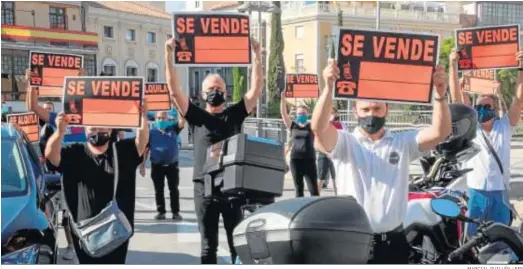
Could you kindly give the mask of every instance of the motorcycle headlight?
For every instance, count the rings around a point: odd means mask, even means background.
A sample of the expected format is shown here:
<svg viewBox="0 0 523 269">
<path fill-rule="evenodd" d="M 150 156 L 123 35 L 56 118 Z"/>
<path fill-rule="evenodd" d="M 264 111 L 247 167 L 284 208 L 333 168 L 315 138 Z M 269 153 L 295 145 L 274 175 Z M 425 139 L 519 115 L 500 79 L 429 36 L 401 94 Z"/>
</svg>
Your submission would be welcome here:
<svg viewBox="0 0 523 269">
<path fill-rule="evenodd" d="M 37 262 L 39 248 L 38 245 L 31 245 L 31 246 L 12 252 L 2 256 L 1 259 L 2 264 L 36 264 Z"/>
</svg>

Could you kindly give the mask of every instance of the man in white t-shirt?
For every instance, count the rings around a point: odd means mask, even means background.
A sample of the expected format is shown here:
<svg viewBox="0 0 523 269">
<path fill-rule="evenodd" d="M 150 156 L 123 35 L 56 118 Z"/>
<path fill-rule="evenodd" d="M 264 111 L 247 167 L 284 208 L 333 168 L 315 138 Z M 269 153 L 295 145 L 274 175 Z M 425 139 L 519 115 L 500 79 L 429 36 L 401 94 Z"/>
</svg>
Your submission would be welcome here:
<svg viewBox="0 0 523 269">
<path fill-rule="evenodd" d="M 511 140 L 514 128 L 520 119 L 520 114 L 523 107 L 523 51 L 519 51 L 516 56 L 520 63 L 519 74 L 517 82 L 517 89 L 511 106 L 505 115 L 496 115 L 497 110 L 503 111 L 498 102 L 499 95 L 499 83 L 495 82 L 493 89 L 498 94 L 482 94 L 477 97 L 475 108 L 478 113 L 478 119 L 480 123 L 474 142 L 482 149 L 476 156 L 464 163 L 464 168 L 473 168 L 472 172 L 467 173 L 467 183 L 469 191 L 469 210 L 468 214 L 470 218 L 499 222 L 509 224 L 511 219 L 508 193 L 510 174 L 510 160 Z M 458 56 L 454 49 L 449 58 L 450 66 L 450 89 L 453 102 L 470 105 L 468 98 L 462 94 L 457 73 L 457 66 Z M 477 225 L 468 223 L 467 233 L 470 237 L 476 233 Z"/>
<path fill-rule="evenodd" d="M 332 104 L 332 86 L 335 80 L 339 78 L 339 70 L 334 60 L 330 59 L 328 64 L 323 73 L 326 86 L 316 104 L 312 119 L 312 127 L 315 134 L 317 149 L 329 155 L 334 163 L 337 175 L 336 182 L 339 195 L 352 195 L 364 209 L 375 233 L 373 257 L 370 263 L 387 264 L 404 264 L 408 262 L 409 248 L 403 229 L 403 221 L 406 216 L 408 197 L 409 164 L 436 146 L 451 134 L 451 116 L 445 95 L 447 83 L 447 77 L 442 66 L 438 66 L 433 77 L 435 87 L 432 125 L 426 129 L 393 133 L 384 128 L 385 121 L 388 111 L 388 104 L 376 102 L 356 101 L 355 111 L 359 126 L 353 133 L 336 129 L 329 121 Z"/>
</svg>

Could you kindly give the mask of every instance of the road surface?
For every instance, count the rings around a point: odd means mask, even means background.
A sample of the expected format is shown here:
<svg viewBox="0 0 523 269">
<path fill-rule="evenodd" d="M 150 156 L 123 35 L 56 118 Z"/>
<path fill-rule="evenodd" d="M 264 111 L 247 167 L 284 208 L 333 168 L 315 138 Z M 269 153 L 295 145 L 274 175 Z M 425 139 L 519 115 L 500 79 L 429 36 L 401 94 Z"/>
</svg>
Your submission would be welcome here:
<svg viewBox="0 0 523 269">
<path fill-rule="evenodd" d="M 146 172 L 146 177 L 137 176 L 137 182 L 135 224 L 135 233 L 130 243 L 127 259 L 127 264 L 200 264 L 200 241 L 194 208 L 192 182 L 192 151 L 181 151 L 180 156 L 180 201 L 181 211 L 184 221 L 180 223 L 175 223 L 170 220 L 171 214 L 167 215 L 168 219 L 163 221 L 157 221 L 153 219 L 156 212 L 154 197 L 154 191 L 149 168 Z M 523 175 L 523 142 L 514 142 L 511 154 L 511 172 L 513 176 L 512 186 L 513 202 L 518 206 L 518 211 L 523 213 Z M 220 223 L 220 243 L 218 253 L 220 264 L 230 264 L 230 258 L 223 225 Z M 294 197 L 294 189 L 291 178 L 286 177 L 284 194 L 280 200 Z M 62 228 L 59 232 L 59 243 L 62 252 L 67 244 Z M 415 174 L 420 168 L 416 164 L 410 168 Z M 323 194 L 327 195 L 333 195 L 332 188 L 328 188 Z M 76 261 L 65 261 L 60 258 L 60 263 L 76 263 Z M 166 204 L 169 209 L 169 200 L 166 196 Z M 168 190 L 166 186 L 165 191 L 167 196 Z"/>
</svg>

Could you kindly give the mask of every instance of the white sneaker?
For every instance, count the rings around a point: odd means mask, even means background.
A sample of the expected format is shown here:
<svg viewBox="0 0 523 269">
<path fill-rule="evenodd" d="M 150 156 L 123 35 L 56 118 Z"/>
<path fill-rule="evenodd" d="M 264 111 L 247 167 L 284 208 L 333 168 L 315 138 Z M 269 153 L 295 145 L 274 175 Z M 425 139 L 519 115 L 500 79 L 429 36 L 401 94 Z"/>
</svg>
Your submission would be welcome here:
<svg viewBox="0 0 523 269">
<path fill-rule="evenodd" d="M 73 246 L 68 246 L 65 251 L 62 257 L 65 260 L 72 260 L 74 258 L 75 254 Z"/>
</svg>

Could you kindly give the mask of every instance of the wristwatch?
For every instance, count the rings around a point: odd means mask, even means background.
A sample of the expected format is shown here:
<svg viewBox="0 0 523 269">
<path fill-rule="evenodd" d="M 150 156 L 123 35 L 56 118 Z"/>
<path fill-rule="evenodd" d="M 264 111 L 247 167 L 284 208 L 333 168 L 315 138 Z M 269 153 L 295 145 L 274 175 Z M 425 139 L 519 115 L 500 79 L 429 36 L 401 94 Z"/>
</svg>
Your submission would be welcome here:
<svg viewBox="0 0 523 269">
<path fill-rule="evenodd" d="M 447 100 L 447 96 L 445 95 L 440 98 L 434 98 L 434 100 L 438 102 L 445 101 Z"/>
</svg>

